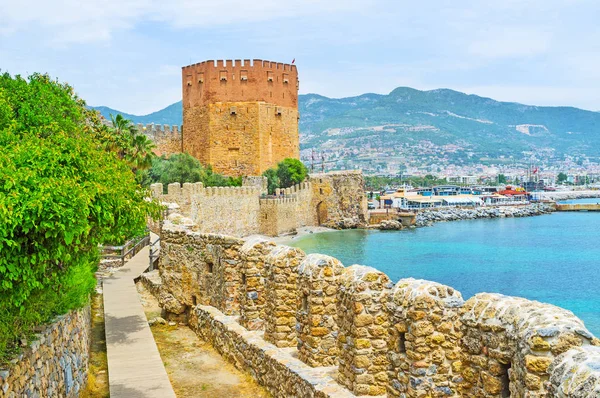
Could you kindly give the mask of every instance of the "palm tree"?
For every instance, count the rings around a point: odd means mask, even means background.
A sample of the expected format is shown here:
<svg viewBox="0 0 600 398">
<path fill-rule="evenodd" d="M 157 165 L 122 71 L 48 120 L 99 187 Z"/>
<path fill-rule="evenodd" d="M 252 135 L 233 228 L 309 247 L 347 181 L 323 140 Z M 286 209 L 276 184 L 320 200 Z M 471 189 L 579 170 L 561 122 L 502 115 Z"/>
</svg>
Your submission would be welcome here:
<svg viewBox="0 0 600 398">
<path fill-rule="evenodd" d="M 148 169 L 152 165 L 152 160 L 155 155 L 152 151 L 155 147 L 154 143 L 143 134 L 142 135 L 131 121 L 119 114 L 115 116 L 111 115 L 111 120 L 116 141 L 115 144 L 119 158 L 125 160 L 129 165 L 134 173 L 138 170 Z"/>
<path fill-rule="evenodd" d="M 144 170 L 151 167 L 153 159 L 156 155 L 152 152 L 156 145 L 144 135 L 136 132 L 136 134 L 131 136 L 130 147 L 125 159 L 128 162 L 134 173 L 138 170 Z"/>
</svg>

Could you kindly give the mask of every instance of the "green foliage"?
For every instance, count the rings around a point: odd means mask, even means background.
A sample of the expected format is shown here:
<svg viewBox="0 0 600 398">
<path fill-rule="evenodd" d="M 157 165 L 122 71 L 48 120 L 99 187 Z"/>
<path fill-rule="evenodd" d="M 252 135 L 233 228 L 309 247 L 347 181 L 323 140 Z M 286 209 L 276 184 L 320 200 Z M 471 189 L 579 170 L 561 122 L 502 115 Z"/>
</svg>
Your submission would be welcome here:
<svg viewBox="0 0 600 398">
<path fill-rule="evenodd" d="M 277 176 L 279 179 L 280 188 L 287 188 L 304 181 L 308 175 L 308 169 L 300 160 L 291 158 L 287 158 L 282 161 L 278 163 L 277 170 Z"/>
<path fill-rule="evenodd" d="M 559 184 L 562 183 L 566 182 L 568 180 L 568 176 L 564 173 L 560 172 L 557 177 L 557 181 Z"/>
<path fill-rule="evenodd" d="M 152 166 L 147 175 L 142 177 L 145 184 L 149 184 L 155 182 L 159 182 L 163 184 L 165 189 L 169 183 L 178 182 L 183 183 L 188 182 L 193 183 L 202 182 L 205 187 L 216 186 L 241 186 L 242 182 L 242 177 L 226 177 L 220 174 L 214 172 L 210 166 L 205 167 L 194 157 L 186 153 L 178 153 L 167 157 L 163 156 L 154 158 L 152 162 Z"/>
<path fill-rule="evenodd" d="M 498 174 L 498 184 L 505 184 L 507 183 L 507 179 L 505 175 L 503 174 Z"/>
<path fill-rule="evenodd" d="M 287 188 L 304 181 L 308 175 L 308 169 L 299 159 L 287 158 L 278 163 L 277 167 L 267 169 L 262 175 L 267 178 L 267 183 L 268 193 L 272 195 L 277 188 Z"/>
<path fill-rule="evenodd" d="M 279 188 L 279 184 L 280 184 L 276 168 L 268 168 L 262 175 L 267 178 L 267 189 L 269 194 L 272 195 L 274 194 L 276 189 Z"/>
<path fill-rule="evenodd" d="M 83 101 L 77 98 L 70 86 L 53 81 L 46 75 L 33 74 L 28 80 L 3 74 L 0 78 L 0 163 L 0 298 L 0 363 L 12 353 L 19 338 L 28 336 L 35 325 L 48 321 L 54 316 L 84 305 L 95 284 L 94 272 L 98 258 L 98 244 L 119 243 L 144 232 L 147 216 L 159 216 L 159 205 L 146 201 L 147 193 L 138 186 L 127 163 L 119 159 L 114 152 L 106 151 L 103 143 L 94 139 L 105 133 L 95 113 L 86 109 Z"/>
</svg>

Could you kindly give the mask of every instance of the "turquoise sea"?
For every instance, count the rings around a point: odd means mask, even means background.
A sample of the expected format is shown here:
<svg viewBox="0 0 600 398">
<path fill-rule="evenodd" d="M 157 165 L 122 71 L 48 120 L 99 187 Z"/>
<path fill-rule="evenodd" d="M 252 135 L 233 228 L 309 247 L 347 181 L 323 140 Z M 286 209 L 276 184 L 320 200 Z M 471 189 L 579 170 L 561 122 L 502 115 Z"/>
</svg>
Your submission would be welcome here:
<svg viewBox="0 0 600 398">
<path fill-rule="evenodd" d="M 600 212 L 562 213 L 526 218 L 470 220 L 434 224 L 430 227 L 399 231 L 379 231 L 351 230 L 313 234 L 293 240 L 289 244 L 300 248 L 308 253 L 322 253 L 336 257 L 345 265 L 360 264 L 372 266 L 386 273 L 395 282 L 402 278 L 411 277 L 436 281 L 459 290 L 466 299 L 479 292 L 496 292 L 551 303 L 573 311 L 596 336 L 600 336 Z M 597 203 L 600 199 L 593 199 L 587 202 Z"/>
</svg>

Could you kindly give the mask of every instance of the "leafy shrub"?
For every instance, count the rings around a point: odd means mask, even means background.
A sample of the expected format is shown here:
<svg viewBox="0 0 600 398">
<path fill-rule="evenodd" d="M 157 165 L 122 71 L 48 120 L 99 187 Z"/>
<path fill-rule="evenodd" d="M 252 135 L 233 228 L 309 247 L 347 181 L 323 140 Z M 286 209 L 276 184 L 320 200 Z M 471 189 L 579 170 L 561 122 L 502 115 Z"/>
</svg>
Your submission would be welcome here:
<svg viewBox="0 0 600 398">
<path fill-rule="evenodd" d="M 276 188 L 287 188 L 304 181 L 308 175 L 308 169 L 299 159 L 287 158 L 278 163 L 277 167 L 268 169 L 262 175 L 267 178 L 268 184 L 268 190 L 269 194 L 273 194 Z"/>
<path fill-rule="evenodd" d="M 0 77 L 0 163 L 0 362 L 8 358 L 18 346 L 18 339 L 28 336 L 36 325 L 49 321 L 53 317 L 85 304 L 95 284 L 94 273 L 98 258 L 98 244 L 118 243 L 144 232 L 147 215 L 158 216 L 159 209 L 156 204 L 145 200 L 147 193 L 137 185 L 128 164 L 104 148 L 104 144 L 96 139 L 101 129 L 96 113 L 87 110 L 83 101 L 77 98 L 70 86 L 53 81 L 46 75 L 33 75 L 27 80 L 5 74 Z"/>
<path fill-rule="evenodd" d="M 205 187 L 216 186 L 241 186 L 242 182 L 242 177 L 226 177 L 220 174 L 213 172 L 211 166 L 204 167 L 196 158 L 186 153 L 180 153 L 165 157 L 155 158 L 152 162 L 152 166 L 148 173 L 144 178 L 144 183 L 149 184 L 154 182 L 158 182 L 162 183 L 165 190 L 169 183 L 178 182 L 183 183 L 188 182 L 193 183 L 202 182 Z"/>
</svg>

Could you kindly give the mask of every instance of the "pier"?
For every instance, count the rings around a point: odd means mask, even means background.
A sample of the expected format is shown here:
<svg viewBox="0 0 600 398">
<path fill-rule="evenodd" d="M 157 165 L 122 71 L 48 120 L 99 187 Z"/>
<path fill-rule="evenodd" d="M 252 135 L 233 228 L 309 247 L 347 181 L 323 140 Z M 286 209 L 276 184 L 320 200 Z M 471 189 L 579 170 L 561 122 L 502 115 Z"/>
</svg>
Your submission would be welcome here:
<svg viewBox="0 0 600 398">
<path fill-rule="evenodd" d="M 568 211 L 600 211 L 600 203 L 596 203 L 598 204 L 557 204 L 556 206 L 556 210 L 561 212 Z"/>
</svg>

